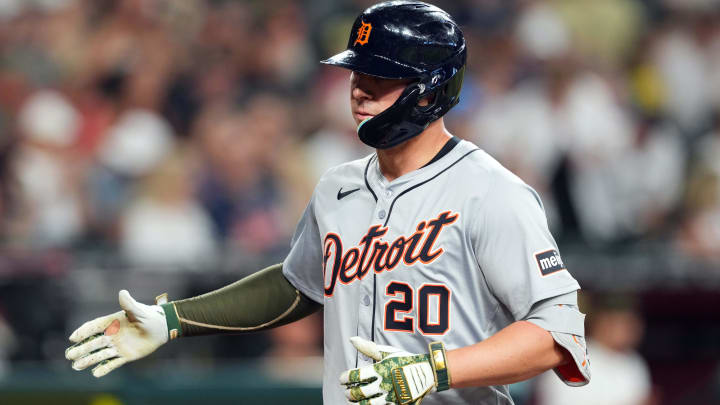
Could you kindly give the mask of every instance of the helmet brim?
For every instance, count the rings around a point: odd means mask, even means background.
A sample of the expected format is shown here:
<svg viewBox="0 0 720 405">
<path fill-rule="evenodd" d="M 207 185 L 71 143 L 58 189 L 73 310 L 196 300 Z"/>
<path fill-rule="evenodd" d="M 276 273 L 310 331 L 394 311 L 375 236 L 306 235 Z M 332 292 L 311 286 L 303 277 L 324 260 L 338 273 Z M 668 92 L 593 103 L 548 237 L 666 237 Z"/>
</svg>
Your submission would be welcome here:
<svg viewBox="0 0 720 405">
<path fill-rule="evenodd" d="M 341 67 L 357 72 L 378 77 L 392 79 L 399 79 L 416 78 L 422 75 L 422 70 L 373 54 L 366 54 L 360 55 L 352 49 L 348 49 L 320 62 L 321 63 Z"/>
</svg>

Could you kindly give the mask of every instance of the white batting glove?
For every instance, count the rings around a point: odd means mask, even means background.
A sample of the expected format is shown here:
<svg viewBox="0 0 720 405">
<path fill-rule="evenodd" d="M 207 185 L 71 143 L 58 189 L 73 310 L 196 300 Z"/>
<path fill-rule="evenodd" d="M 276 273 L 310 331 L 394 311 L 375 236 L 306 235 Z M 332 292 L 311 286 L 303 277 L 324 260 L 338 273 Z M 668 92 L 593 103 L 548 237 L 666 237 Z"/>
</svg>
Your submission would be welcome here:
<svg viewBox="0 0 720 405">
<path fill-rule="evenodd" d="M 351 342 L 359 352 L 377 361 L 373 364 L 343 372 L 340 377 L 340 383 L 346 388 L 345 393 L 349 404 L 372 405 L 413 404 L 420 404 L 425 395 L 440 390 L 449 389 L 449 375 L 446 368 L 445 353 L 441 343 L 431 343 L 430 352 L 434 355 L 426 354 L 413 354 L 391 346 L 378 345 L 373 342 L 357 337 L 351 337 Z"/>
<path fill-rule="evenodd" d="M 76 370 L 82 370 L 90 366 L 99 364 L 91 370 L 94 377 L 101 377 L 126 363 L 146 356 L 168 341 L 168 330 L 164 310 L 158 305 L 146 305 L 135 301 L 126 290 L 120 290 L 119 295 L 119 303 L 122 310 L 115 313 L 86 322 L 72 333 L 68 340 L 75 343 L 66 350 L 65 355 L 67 359 L 73 361 L 72 368 Z"/>
</svg>

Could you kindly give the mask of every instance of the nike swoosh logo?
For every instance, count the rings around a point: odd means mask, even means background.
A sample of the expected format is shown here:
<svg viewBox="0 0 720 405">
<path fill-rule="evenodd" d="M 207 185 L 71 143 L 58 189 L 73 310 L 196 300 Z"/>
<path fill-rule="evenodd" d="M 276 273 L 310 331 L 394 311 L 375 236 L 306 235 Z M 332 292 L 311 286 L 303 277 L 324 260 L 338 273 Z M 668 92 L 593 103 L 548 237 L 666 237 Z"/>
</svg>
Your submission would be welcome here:
<svg viewBox="0 0 720 405">
<path fill-rule="evenodd" d="M 337 196 L 337 200 L 340 200 L 345 197 L 355 192 L 360 190 L 360 188 L 353 189 L 345 192 L 342 191 L 342 187 L 338 192 Z"/>
</svg>

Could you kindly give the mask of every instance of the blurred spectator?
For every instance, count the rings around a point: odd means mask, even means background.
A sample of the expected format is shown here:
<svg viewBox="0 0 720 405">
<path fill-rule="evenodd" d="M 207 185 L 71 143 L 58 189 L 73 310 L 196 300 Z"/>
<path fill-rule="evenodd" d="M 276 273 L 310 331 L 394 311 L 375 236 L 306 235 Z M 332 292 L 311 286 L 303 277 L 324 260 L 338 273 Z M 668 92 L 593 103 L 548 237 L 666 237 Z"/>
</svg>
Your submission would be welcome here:
<svg viewBox="0 0 720 405">
<path fill-rule="evenodd" d="M 698 257 L 718 259 L 720 255 L 720 158 L 720 125 L 716 124 L 714 131 L 704 138 L 698 146 L 697 157 L 692 168 L 687 188 L 683 220 L 678 239 L 679 245 L 685 252 Z"/>
<path fill-rule="evenodd" d="M 230 247 L 236 247 L 250 254 L 270 253 L 286 245 L 287 225 L 282 222 L 283 201 L 277 172 L 272 164 L 274 159 L 283 159 L 282 153 L 275 154 L 273 150 L 282 140 L 276 137 L 286 135 L 278 132 L 273 126 L 279 123 L 283 129 L 287 129 L 281 116 L 261 117 L 266 120 L 254 120 L 250 112 L 237 111 L 223 106 L 206 110 L 201 117 L 196 132 L 199 139 L 203 165 L 199 187 L 199 198 L 214 223 L 217 237 L 226 241 Z M 266 119 L 279 120 L 274 122 Z"/>
<path fill-rule="evenodd" d="M 279 224 L 284 235 L 289 238 L 311 195 L 317 180 L 309 176 L 308 164 L 300 149 L 300 134 L 307 126 L 307 117 L 294 105 L 289 102 L 287 97 L 283 97 L 278 93 L 265 92 L 256 94 L 248 101 L 247 109 L 248 117 L 253 123 L 254 136 L 260 140 L 260 166 L 277 180 L 278 193 L 275 203 L 278 207 Z"/>
<path fill-rule="evenodd" d="M 138 177 L 148 174 L 161 162 L 171 149 L 173 143 L 172 130 L 165 120 L 152 111 L 144 110 L 129 110 L 123 114 L 109 131 L 99 151 L 99 159 L 107 167 L 117 173 L 132 177 Z"/>
<path fill-rule="evenodd" d="M 117 228 L 119 219 L 122 212 L 132 200 L 138 182 L 155 170 L 160 163 L 164 161 L 171 152 L 175 142 L 170 126 L 163 118 L 152 111 L 136 109 L 123 112 L 102 136 L 102 140 L 97 149 L 97 163 L 89 172 L 86 181 L 86 191 L 88 199 L 88 213 L 94 235 L 112 243 L 117 242 Z"/>
<path fill-rule="evenodd" d="M 647 365 L 643 359 L 635 350 L 643 336 L 644 324 L 632 301 L 631 296 L 611 295 L 599 299 L 594 303 L 589 312 L 587 325 L 589 338 L 588 343 L 588 350 L 592 373 L 592 379 L 589 385 L 581 387 L 568 387 L 551 372 L 546 372 L 537 378 L 537 397 L 539 405 L 574 405 L 578 404 L 591 405 L 649 405 L 653 399 L 649 372 Z"/>
<path fill-rule="evenodd" d="M 179 152 L 169 157 L 155 170 L 144 179 L 139 191 L 122 215 L 120 245 L 124 255 L 132 265 L 137 267 L 172 271 L 183 270 L 203 270 L 214 261 L 216 252 L 211 221 L 200 205 L 193 198 L 194 190 L 192 184 L 194 166 L 187 153 Z"/>
<path fill-rule="evenodd" d="M 638 123 L 632 147 L 625 155 L 619 156 L 615 165 L 618 175 L 615 179 L 627 210 L 626 214 L 629 226 L 626 235 L 635 237 L 661 231 L 681 200 L 684 184 L 686 160 L 681 135 L 674 126 L 666 122 L 656 122 L 650 118 Z"/>
<path fill-rule="evenodd" d="M 516 29 L 516 39 L 519 45 L 523 46 L 523 50 L 533 57 L 539 60 L 546 60 L 559 57 L 567 53 L 571 46 L 571 40 L 569 29 L 561 17 L 556 8 L 549 4 L 544 2 L 535 2 L 523 10 L 518 17 Z"/>
<path fill-rule="evenodd" d="M 629 227 L 627 215 L 623 210 L 627 208 L 617 188 L 618 178 L 625 175 L 615 167 L 616 158 L 629 152 L 632 127 L 628 119 L 615 100 L 606 82 L 598 76 L 577 71 L 567 59 L 548 60 L 548 74 L 546 78 L 525 83 L 478 114 L 475 131 L 478 143 L 542 194 L 551 222 L 556 218 L 555 204 L 559 204 L 561 231 L 569 232 L 580 231 L 591 242 L 608 242 L 625 235 Z M 551 194 L 553 179 L 563 170 L 570 170 L 564 185 L 566 196 L 565 201 L 554 201 Z"/>
<path fill-rule="evenodd" d="M 273 344 L 273 348 L 267 354 L 268 358 L 263 366 L 276 378 L 282 380 L 303 383 L 315 383 L 322 380 L 322 315 L 315 314 L 299 321 L 277 328 L 271 329 L 268 333 Z"/>
<path fill-rule="evenodd" d="M 612 71 L 622 64 L 630 51 L 634 49 L 634 45 L 637 35 L 644 27 L 644 11 L 639 1 L 630 0 L 609 0 L 585 3 L 559 0 L 551 0 L 547 2 L 557 10 L 558 14 L 567 27 L 572 39 L 573 52 L 594 69 L 598 69 L 602 71 Z"/>
<path fill-rule="evenodd" d="M 19 181 L 23 212 L 23 235 L 15 235 L 32 247 L 65 247 L 71 245 L 81 234 L 84 224 L 80 191 L 81 168 L 75 159 L 72 147 L 75 141 L 79 125 L 79 117 L 77 111 L 61 93 L 49 90 L 44 90 L 35 93 L 24 103 L 19 113 L 18 122 L 21 138 L 21 143 L 13 160 L 15 165 L 13 171 Z"/>
<path fill-rule="evenodd" d="M 272 7 L 266 8 L 267 14 L 262 35 L 263 46 L 257 50 L 262 70 L 267 73 L 267 78 L 281 85 L 293 87 L 304 85 L 305 79 L 317 63 L 315 55 L 307 42 L 308 36 L 307 28 L 302 15 L 302 7 L 296 2 L 282 1 Z"/>
<path fill-rule="evenodd" d="M 676 121 L 689 136 L 697 136 L 709 118 L 712 106 L 711 101 L 711 87 L 708 82 L 710 67 L 707 62 L 702 46 L 698 41 L 694 31 L 697 27 L 680 25 L 672 27 L 659 38 L 655 51 L 655 62 L 665 87 L 667 97 L 665 107 L 669 116 Z"/>
</svg>

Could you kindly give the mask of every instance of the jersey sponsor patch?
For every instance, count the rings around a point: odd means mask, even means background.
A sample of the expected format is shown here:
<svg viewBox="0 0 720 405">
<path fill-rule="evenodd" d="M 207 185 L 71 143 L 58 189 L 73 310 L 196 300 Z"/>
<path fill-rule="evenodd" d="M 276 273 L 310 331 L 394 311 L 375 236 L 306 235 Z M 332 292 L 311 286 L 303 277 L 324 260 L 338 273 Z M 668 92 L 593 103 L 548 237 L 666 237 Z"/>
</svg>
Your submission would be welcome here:
<svg viewBox="0 0 720 405">
<path fill-rule="evenodd" d="M 560 255 L 558 251 L 554 249 L 545 251 L 535 254 L 535 258 L 541 273 L 544 276 L 548 275 L 561 270 L 567 270 Z"/>
</svg>

